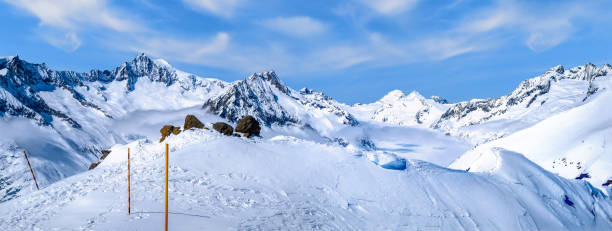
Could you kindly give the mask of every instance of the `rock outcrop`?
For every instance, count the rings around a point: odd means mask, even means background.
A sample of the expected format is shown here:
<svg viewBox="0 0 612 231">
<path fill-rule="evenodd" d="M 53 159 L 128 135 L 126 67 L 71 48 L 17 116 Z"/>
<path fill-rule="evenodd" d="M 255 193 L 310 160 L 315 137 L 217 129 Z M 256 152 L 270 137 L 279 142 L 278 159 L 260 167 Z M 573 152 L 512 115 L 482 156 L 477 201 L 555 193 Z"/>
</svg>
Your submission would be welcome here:
<svg viewBox="0 0 612 231">
<path fill-rule="evenodd" d="M 239 120 L 237 123 L 235 131 L 238 132 L 243 133 L 244 136 L 248 138 L 253 135 L 259 136 L 261 129 L 259 122 L 252 116 L 248 115 Z"/>
<path fill-rule="evenodd" d="M 160 143 L 164 141 L 166 137 L 170 136 L 172 134 L 177 135 L 181 132 L 180 127 L 176 127 L 171 125 L 164 125 L 160 131 L 160 132 L 162 136 L 160 140 Z"/>
<path fill-rule="evenodd" d="M 184 124 L 184 131 L 189 130 L 187 129 L 196 128 L 203 129 L 205 128 L 204 124 L 195 116 L 190 114 L 186 116 Z"/>
<path fill-rule="evenodd" d="M 92 163 L 88 169 L 88 170 L 92 170 L 96 168 L 111 152 L 110 150 L 102 150 L 101 153 L 102 151 L 102 156 L 100 158 L 97 162 Z"/>
<path fill-rule="evenodd" d="M 226 123 L 222 122 L 218 122 L 213 124 L 213 129 L 227 136 L 231 136 L 232 135 L 234 130 L 232 126 Z"/>
</svg>

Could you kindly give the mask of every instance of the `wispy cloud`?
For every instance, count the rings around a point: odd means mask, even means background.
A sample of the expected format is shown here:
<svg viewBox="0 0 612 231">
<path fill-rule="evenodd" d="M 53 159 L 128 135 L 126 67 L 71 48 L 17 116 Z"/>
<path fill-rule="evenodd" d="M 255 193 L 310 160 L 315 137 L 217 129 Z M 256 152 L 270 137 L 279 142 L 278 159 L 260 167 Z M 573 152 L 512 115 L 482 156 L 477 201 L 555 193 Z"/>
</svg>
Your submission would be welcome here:
<svg viewBox="0 0 612 231">
<path fill-rule="evenodd" d="M 453 30 L 457 34 L 474 37 L 490 36 L 492 34 L 498 34 L 500 38 L 504 34 L 512 34 L 517 35 L 522 38 L 523 43 L 532 50 L 537 51 L 545 50 L 556 46 L 567 40 L 575 31 L 575 25 L 572 21 L 585 17 L 593 17 L 593 8 L 585 8 L 589 3 L 577 2 L 533 3 L 513 1 L 501 1 L 494 6 L 474 13 L 461 20 L 459 26 Z"/>
<path fill-rule="evenodd" d="M 12 1 L 6 0 L 4 1 L 36 17 L 40 20 L 39 27 L 37 33 L 43 41 L 68 52 L 78 49 L 84 43 L 78 34 L 84 31 L 100 29 L 123 33 L 128 32 L 141 32 L 143 28 L 132 18 L 125 17 L 118 9 L 112 8 L 105 0 L 58 0 L 54 1 L 42 0 L 32 0 Z"/>
<path fill-rule="evenodd" d="M 204 11 L 216 15 L 224 17 L 231 17 L 234 13 L 235 9 L 236 10 L 244 0 L 183 0 L 185 4 L 186 4 L 196 10 L 200 11 Z"/>
<path fill-rule="evenodd" d="M 163 57 L 170 57 L 181 62 L 192 63 L 199 63 L 199 60 L 207 58 L 218 57 L 228 49 L 230 42 L 230 35 L 224 32 L 220 32 L 210 38 L 193 38 L 185 39 L 162 36 L 135 37 L 125 40 L 125 37 L 115 37 L 109 40 L 107 45 L 119 50 L 130 51 L 144 52 L 154 56 Z M 116 43 L 117 40 L 123 40 L 123 43 Z"/>
<path fill-rule="evenodd" d="M 51 45 L 66 51 L 71 52 L 76 50 L 82 45 L 82 41 L 79 37 L 75 32 L 61 32 L 53 30 L 48 30 L 39 32 L 42 39 Z"/>
<path fill-rule="evenodd" d="M 381 14 L 388 15 L 392 15 L 402 13 L 412 9 L 418 2 L 418 0 L 358 0 L 362 3 Z"/>
<path fill-rule="evenodd" d="M 317 35 L 322 33 L 327 30 L 327 25 L 320 21 L 309 17 L 303 16 L 295 16 L 293 17 L 278 17 L 264 20 L 260 23 L 266 28 L 286 34 L 299 37 L 307 37 Z"/>
<path fill-rule="evenodd" d="M 258 12 L 253 12 L 249 19 L 225 20 L 233 16 L 238 8 L 245 7 L 246 0 L 183 0 L 185 4 L 193 9 L 206 12 L 221 17 L 207 20 L 232 21 L 226 25 L 221 23 L 213 29 L 203 28 L 196 31 L 169 31 L 150 21 L 138 20 L 147 16 L 131 8 L 134 12 L 123 10 L 118 3 L 103 0 L 5 1 L 27 12 L 40 20 L 37 33 L 44 41 L 67 52 L 73 51 L 84 45 L 101 44 L 117 51 L 143 52 L 175 62 L 187 63 L 244 72 L 271 69 L 278 69 L 290 74 L 303 74 L 334 70 L 343 70 L 357 66 L 372 67 L 394 66 L 422 62 L 434 62 L 476 52 L 490 51 L 504 46 L 511 42 L 521 44 L 534 51 L 542 51 L 560 45 L 572 37 L 584 23 L 577 25 L 576 20 L 603 17 L 596 13 L 597 4 L 576 2 L 548 3 L 501 0 L 466 11 L 461 6 L 467 1 L 455 1 L 440 11 L 454 13 L 445 24 L 418 31 L 402 28 L 399 15 L 406 12 L 417 13 L 415 7 L 421 6 L 417 0 L 387 0 L 375 1 L 355 0 L 344 3 L 331 17 L 306 15 L 287 17 L 262 18 Z M 288 38 L 272 33 L 260 33 L 262 28 L 294 37 Z M 292 39 L 297 38 L 317 38 L 316 42 Z M 336 22 L 334 16 L 343 18 Z M 308 42 L 308 47 L 302 46 L 303 42 Z M 326 18 L 324 22 L 316 18 Z"/>
<path fill-rule="evenodd" d="M 8 3 L 24 10 L 40 19 L 40 24 L 44 26 L 50 26 L 74 30 L 79 29 L 85 26 L 93 26 L 105 28 L 117 31 L 125 31 L 134 30 L 139 28 L 133 20 L 126 17 L 115 9 L 110 8 L 106 1 L 102 0 L 57 0 L 53 1 L 45 0 L 18 0 L 14 1 L 4 0 Z"/>
</svg>

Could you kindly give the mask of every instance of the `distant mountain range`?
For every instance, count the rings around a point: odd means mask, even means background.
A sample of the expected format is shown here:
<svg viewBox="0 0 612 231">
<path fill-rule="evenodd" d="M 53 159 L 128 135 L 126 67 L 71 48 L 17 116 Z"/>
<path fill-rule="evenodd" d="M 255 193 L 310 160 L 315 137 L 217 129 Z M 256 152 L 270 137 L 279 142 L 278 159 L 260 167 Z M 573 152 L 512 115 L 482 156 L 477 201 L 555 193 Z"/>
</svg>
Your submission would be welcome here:
<svg viewBox="0 0 612 231">
<path fill-rule="evenodd" d="M 607 64 L 599 67 L 589 64 L 568 69 L 558 66 L 546 71 L 543 75 L 523 81 L 508 95 L 490 99 L 476 99 L 464 102 L 451 103 L 438 96 L 427 98 L 414 91 L 407 95 L 396 89 L 374 103 L 347 105 L 339 102 L 321 92 L 305 88 L 298 91 L 286 86 L 274 71 L 256 73 L 240 81 L 228 82 L 210 78 L 204 78 L 177 70 L 164 61 L 140 54 L 132 60 L 124 63 L 112 70 L 92 70 L 85 73 L 52 70 L 46 64 L 32 64 L 16 56 L 0 58 L 0 125 L 3 130 L 0 140 L 0 170 L 0 201 L 11 200 L 29 185 L 18 154 L 24 149 L 31 154 L 34 166 L 39 170 L 41 184 L 46 185 L 87 170 L 90 163 L 97 161 L 102 151 L 115 145 L 155 136 L 163 123 L 180 123 L 178 114 L 195 113 L 207 123 L 223 121 L 233 124 L 243 116 L 252 115 L 264 126 L 264 132 L 304 138 L 317 142 L 360 150 L 379 151 L 385 142 L 377 142 L 368 131 L 368 126 L 407 127 L 428 130 L 461 140 L 474 147 L 449 166 L 453 168 L 472 171 L 492 168 L 495 157 L 490 157 L 492 148 L 502 147 L 522 154 L 547 170 L 567 178 L 572 178 L 589 173 L 589 182 L 599 187 L 612 176 L 612 156 L 606 141 L 612 136 L 611 112 L 608 106 L 612 101 L 608 89 L 612 81 L 612 66 Z"/>
</svg>

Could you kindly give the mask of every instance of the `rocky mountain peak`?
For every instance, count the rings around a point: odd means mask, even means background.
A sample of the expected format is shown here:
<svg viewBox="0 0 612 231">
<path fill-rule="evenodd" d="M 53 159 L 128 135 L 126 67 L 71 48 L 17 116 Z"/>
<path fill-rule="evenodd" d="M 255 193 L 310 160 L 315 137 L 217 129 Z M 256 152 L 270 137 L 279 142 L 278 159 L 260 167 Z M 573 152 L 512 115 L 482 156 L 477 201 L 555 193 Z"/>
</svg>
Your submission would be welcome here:
<svg viewBox="0 0 612 231">
<path fill-rule="evenodd" d="M 592 63 L 587 63 L 586 65 L 582 66 L 575 67 L 570 69 L 564 73 L 564 77 L 570 79 L 584 80 L 591 81 L 596 78 L 608 75 L 608 74 L 612 73 L 612 68 L 609 64 L 605 64 L 599 67 Z"/>
<path fill-rule="evenodd" d="M 271 70 L 272 71 L 258 73 L 254 73 L 245 80 L 249 82 L 260 81 L 266 82 L 277 88 L 277 89 L 286 94 L 289 94 L 289 89 L 278 77 L 275 71 Z"/>
<path fill-rule="evenodd" d="M 307 88 L 302 88 L 299 92 L 301 95 L 305 96 L 309 96 L 311 95 L 318 99 L 323 100 L 333 100 L 332 98 L 328 96 L 321 92 Z"/>
<path fill-rule="evenodd" d="M 435 102 L 442 104 L 448 104 L 448 100 L 447 100 L 444 98 L 440 96 L 434 96 L 436 95 L 432 96 L 429 98 Z"/>
<path fill-rule="evenodd" d="M 564 66 L 560 65 L 558 65 L 548 70 L 548 72 L 555 72 L 559 74 L 563 74 L 565 71 Z"/>
<path fill-rule="evenodd" d="M 206 101 L 202 108 L 210 112 L 228 120 L 234 122 L 247 115 L 253 116 L 263 123 L 263 125 L 269 127 L 273 125 L 288 125 L 309 126 L 310 119 L 318 117 L 308 113 L 313 113 L 333 115 L 328 117 L 345 125 L 355 126 L 359 123 L 349 113 L 341 109 L 333 99 L 320 92 L 305 88 L 297 92 L 286 86 L 278 77 L 274 71 L 268 72 L 256 73 L 241 81 L 235 82 L 221 94 Z M 301 118 L 308 118 L 302 121 Z"/>
<path fill-rule="evenodd" d="M 278 78 L 274 71 L 269 72 L 255 73 L 243 80 L 234 83 L 221 94 L 206 101 L 202 108 L 229 120 L 235 122 L 247 115 L 251 115 L 257 118 L 266 126 L 271 126 L 272 124 L 283 125 L 290 123 L 297 123 L 299 119 L 292 115 L 279 103 L 279 99 L 287 97 L 292 98 L 290 90 Z M 281 94 L 276 93 L 273 89 L 277 89 Z"/>
<path fill-rule="evenodd" d="M 174 70 L 168 66 L 164 65 L 160 65 L 156 62 L 143 53 L 140 53 L 139 55 L 129 62 L 126 62 L 114 70 L 116 80 L 120 81 L 124 80 L 128 80 L 127 86 L 129 91 L 134 90 L 136 83 L 140 77 L 146 77 L 150 80 L 156 82 L 161 82 L 165 83 L 169 86 L 177 80 L 176 74 Z"/>
</svg>

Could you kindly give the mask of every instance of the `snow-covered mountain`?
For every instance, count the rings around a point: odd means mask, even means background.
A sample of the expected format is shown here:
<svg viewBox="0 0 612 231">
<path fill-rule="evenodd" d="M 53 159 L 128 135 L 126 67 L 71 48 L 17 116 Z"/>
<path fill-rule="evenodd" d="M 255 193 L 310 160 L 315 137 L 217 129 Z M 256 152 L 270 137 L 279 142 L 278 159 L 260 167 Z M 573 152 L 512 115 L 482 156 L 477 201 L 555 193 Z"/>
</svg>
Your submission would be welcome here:
<svg viewBox="0 0 612 231">
<path fill-rule="evenodd" d="M 234 123 L 245 115 L 253 115 L 266 126 L 272 126 L 294 125 L 313 128 L 317 131 L 326 135 L 329 130 L 336 129 L 343 126 L 357 126 L 358 123 L 351 114 L 340 108 L 332 98 L 316 91 L 305 88 L 298 92 L 286 86 L 277 76 L 275 71 L 254 74 L 242 81 L 235 82 L 219 95 L 207 100 L 202 108 Z"/>
<path fill-rule="evenodd" d="M 390 92 L 378 101 L 368 104 L 358 104 L 354 105 L 348 109 L 361 120 L 372 120 L 385 123 L 408 126 L 416 126 L 429 127 L 433 124 L 438 121 L 442 114 L 446 112 L 450 106 L 443 98 L 437 96 L 427 99 L 417 92 L 413 90 L 410 94 L 406 95 L 400 90 L 395 90 Z"/>
<path fill-rule="evenodd" d="M 102 155 L 101 150 L 108 149 L 113 145 L 131 140 L 136 132 L 116 126 L 126 116 L 135 112 L 146 110 L 176 110 L 200 104 L 211 95 L 218 93 L 227 83 L 218 80 L 201 78 L 175 70 L 162 60 L 153 60 L 141 53 L 130 62 L 126 62 L 113 70 L 95 70 L 85 73 L 52 70 L 44 64 L 33 64 L 22 60 L 17 56 L 0 59 L 0 127 L 4 132 L 0 138 L 1 146 L 6 148 L 1 151 L 21 154 L 25 149 L 31 157 L 33 166 L 39 170 L 39 180 L 43 186 L 68 176 L 84 171 Z M 6 170 L 11 168 L 11 162 L 1 162 L 0 169 L 6 169 L 0 180 L 0 201 L 8 199 L 23 187 L 19 182 L 28 177 L 23 168 L 19 171 Z"/>
<path fill-rule="evenodd" d="M 517 88 L 509 94 L 498 98 L 481 100 L 477 99 L 466 102 L 457 103 L 442 115 L 439 120 L 435 123 L 434 127 L 444 130 L 452 134 L 469 138 L 479 143 L 507 135 L 530 126 L 550 116 L 584 104 L 595 94 L 604 88 L 598 85 L 598 80 L 612 73 L 612 66 L 606 64 L 598 67 L 590 63 L 583 66 L 575 67 L 567 70 L 562 66 L 555 67 L 540 76 L 521 82 Z"/>
<path fill-rule="evenodd" d="M 612 85 L 612 66 L 606 64 L 598 67 L 590 63 L 567 70 L 560 66 L 554 67 L 541 76 L 524 81 L 509 95 L 487 100 L 475 100 L 457 103 L 442 115 L 434 127 L 453 135 L 463 137 L 478 145 L 474 149 L 467 152 L 449 166 L 453 168 L 473 171 L 474 168 L 493 169 L 498 165 L 499 158 L 491 149 L 502 148 L 520 153 L 547 170 L 569 179 L 577 178 L 591 182 L 594 186 L 602 188 L 612 177 L 612 150 L 607 147 L 607 143 L 612 135 L 612 123 L 607 115 L 612 113 L 608 105 L 612 102 L 612 93 L 609 89 Z"/>
<path fill-rule="evenodd" d="M 373 144 L 363 132 L 351 114 L 340 108 L 339 103 L 322 93 L 307 89 L 296 91 L 286 86 L 273 71 L 254 74 L 242 81 L 229 83 L 215 79 L 203 78 L 177 70 L 163 60 L 154 60 L 144 54 L 140 55 L 112 70 L 94 70 L 84 73 L 52 70 L 44 64 L 35 64 L 24 61 L 17 56 L 0 59 L 0 129 L 16 131 L 3 134 L 0 140 L 7 157 L 27 151 L 35 169 L 39 169 L 39 178 L 41 185 L 47 185 L 61 179 L 84 171 L 102 155 L 101 151 L 115 145 L 146 137 L 157 136 L 162 125 L 171 121 L 180 123 L 181 117 L 174 114 L 192 113 L 210 120 L 205 122 L 224 121 L 234 123 L 244 115 L 253 115 L 268 128 L 272 126 L 280 127 L 275 134 L 289 134 L 300 137 L 307 137 L 322 142 L 331 142 L 349 146 L 373 148 Z M 0 162 L 0 169 L 20 169 L 20 171 L 7 171 L 0 179 L 0 200 L 7 200 L 16 196 L 16 192 L 26 188 L 28 176 L 17 158 L 17 162 Z M 199 110 L 203 103 L 205 110 Z"/>
<path fill-rule="evenodd" d="M 243 80 L 232 82 L 200 77 L 177 70 L 164 61 L 141 55 L 111 70 L 95 70 L 85 73 L 52 70 L 45 65 L 28 63 L 15 56 L 0 59 L 0 174 L 0 230 L 50 230 L 91 229 L 95 230 L 158 229 L 162 209 L 163 143 L 159 143 L 159 129 L 165 124 L 181 126 L 186 114 L 194 114 L 208 127 L 218 120 L 233 125 L 243 116 L 252 115 L 262 124 L 261 135 L 253 138 L 225 136 L 213 130 L 189 130 L 168 137 L 163 141 L 171 145 L 171 228 L 180 230 L 209 229 L 268 230 L 273 229 L 372 230 L 423 229 L 446 230 L 612 230 L 612 189 L 602 184 L 611 178 L 612 160 L 606 141 L 612 133 L 608 105 L 612 101 L 610 65 L 598 67 L 591 64 L 566 70 L 559 65 L 538 77 L 524 81 L 509 95 L 494 99 L 449 103 L 437 95 L 428 99 L 414 91 L 407 95 L 397 90 L 370 104 L 345 105 L 320 92 L 306 88 L 297 91 L 284 84 L 274 71 L 256 73 Z M 132 149 L 132 216 L 126 216 L 126 148 Z M 43 190 L 35 191 L 23 154 L 25 149 L 28 153 Z M 85 171 L 107 148 L 112 153 L 93 171 Z M 586 173 L 591 178 L 573 179 Z"/>
<path fill-rule="evenodd" d="M 538 122 L 534 125 L 493 141 L 485 143 L 468 152 L 453 163 L 451 167 L 461 169 L 473 168 L 474 165 L 480 165 L 484 162 L 488 162 L 490 167 L 494 167 L 498 157 L 491 155 L 490 149 L 498 147 L 522 153 L 528 158 L 549 171 L 570 179 L 577 178 L 583 178 L 599 188 L 610 179 L 612 179 L 612 148 L 607 144 L 612 137 L 612 116 L 612 107 L 609 106 L 612 101 L 612 91 L 606 90 L 612 87 L 612 75 L 604 78 L 592 80 L 590 84 L 600 89 L 600 93 L 591 96 L 579 106 L 570 109 L 550 116 Z"/>
</svg>

